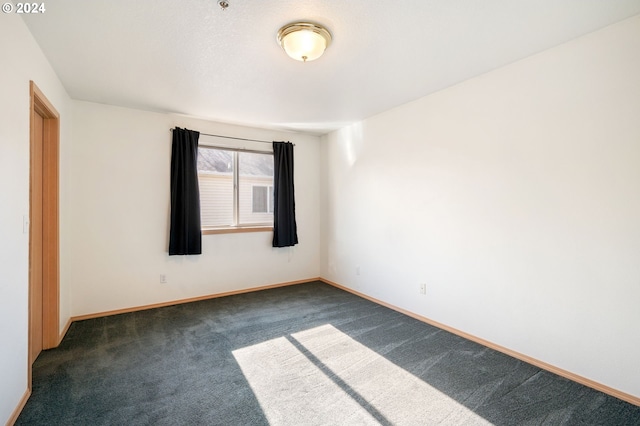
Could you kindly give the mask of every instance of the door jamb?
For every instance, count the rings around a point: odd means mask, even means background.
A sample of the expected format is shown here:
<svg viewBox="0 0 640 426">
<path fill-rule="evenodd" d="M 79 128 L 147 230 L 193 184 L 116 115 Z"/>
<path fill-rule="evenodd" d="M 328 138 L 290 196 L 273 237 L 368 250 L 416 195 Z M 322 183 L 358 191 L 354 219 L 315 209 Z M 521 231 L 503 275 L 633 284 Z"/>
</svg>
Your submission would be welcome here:
<svg viewBox="0 0 640 426">
<path fill-rule="evenodd" d="M 43 349 L 50 349 L 56 347 L 60 344 L 59 324 L 59 141 L 60 119 L 59 113 L 34 82 L 30 80 L 30 149 L 33 149 L 35 130 L 34 115 L 38 114 L 44 118 L 43 141 L 43 252 Z M 31 324 L 29 324 L 29 355 L 31 348 Z M 29 364 L 29 387 L 31 387 L 31 364 Z M 29 294 L 29 310 L 31 302 L 31 294 Z"/>
</svg>

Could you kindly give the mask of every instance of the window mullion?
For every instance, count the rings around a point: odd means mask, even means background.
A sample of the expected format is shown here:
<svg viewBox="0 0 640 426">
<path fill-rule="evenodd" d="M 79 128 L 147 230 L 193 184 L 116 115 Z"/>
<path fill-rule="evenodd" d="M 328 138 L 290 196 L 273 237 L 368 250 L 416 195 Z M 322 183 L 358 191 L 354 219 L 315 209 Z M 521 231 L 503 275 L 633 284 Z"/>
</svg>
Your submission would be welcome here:
<svg viewBox="0 0 640 426">
<path fill-rule="evenodd" d="M 233 160 L 234 164 L 233 169 L 233 186 L 234 190 L 233 197 L 233 208 L 234 226 L 239 226 L 239 164 L 238 152 L 234 151 L 233 154 Z"/>
</svg>

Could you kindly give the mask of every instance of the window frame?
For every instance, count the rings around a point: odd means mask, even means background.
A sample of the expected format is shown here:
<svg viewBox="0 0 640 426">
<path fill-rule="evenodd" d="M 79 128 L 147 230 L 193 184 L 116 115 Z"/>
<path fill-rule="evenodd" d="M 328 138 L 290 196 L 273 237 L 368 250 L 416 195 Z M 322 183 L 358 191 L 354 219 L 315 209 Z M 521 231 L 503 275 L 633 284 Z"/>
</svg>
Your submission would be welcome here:
<svg viewBox="0 0 640 426">
<path fill-rule="evenodd" d="M 264 232 L 273 231 L 273 220 L 271 224 L 255 223 L 240 224 L 240 186 L 239 153 L 248 153 L 274 156 L 272 151 L 253 150 L 220 146 L 205 144 L 199 144 L 198 149 L 212 149 L 232 152 L 233 170 L 233 202 L 233 224 L 229 225 L 213 226 L 209 227 L 201 226 L 201 231 L 202 235 L 233 233 Z M 261 185 L 273 188 L 274 185 L 273 180 L 270 185 Z M 200 184 L 200 173 L 198 170 L 198 179 Z M 269 191 L 267 188 L 267 199 Z M 272 211 L 266 213 L 274 213 Z"/>
</svg>

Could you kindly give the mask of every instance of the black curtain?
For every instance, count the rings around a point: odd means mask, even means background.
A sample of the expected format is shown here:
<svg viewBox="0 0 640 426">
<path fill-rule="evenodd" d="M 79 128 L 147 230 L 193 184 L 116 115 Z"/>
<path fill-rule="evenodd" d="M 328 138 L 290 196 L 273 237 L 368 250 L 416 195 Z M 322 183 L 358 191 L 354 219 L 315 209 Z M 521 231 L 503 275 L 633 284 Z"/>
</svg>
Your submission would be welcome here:
<svg viewBox="0 0 640 426">
<path fill-rule="evenodd" d="M 274 164 L 274 220 L 273 239 L 272 243 L 273 247 L 283 247 L 292 246 L 298 243 L 297 230 L 295 215 L 294 176 L 294 161 L 293 144 L 288 142 L 273 142 Z"/>
<path fill-rule="evenodd" d="M 192 255 L 201 254 L 201 230 L 200 207 L 197 167 L 198 146 L 199 132 L 175 127 L 173 131 L 171 166 L 171 201 L 169 251 L 169 255 Z"/>
</svg>

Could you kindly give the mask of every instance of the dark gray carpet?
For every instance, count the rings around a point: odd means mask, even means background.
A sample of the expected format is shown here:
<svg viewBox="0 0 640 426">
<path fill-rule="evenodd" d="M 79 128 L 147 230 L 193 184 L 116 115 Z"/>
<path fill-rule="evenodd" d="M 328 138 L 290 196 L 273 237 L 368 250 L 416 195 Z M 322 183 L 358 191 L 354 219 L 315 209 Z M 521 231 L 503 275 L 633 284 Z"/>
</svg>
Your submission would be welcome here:
<svg viewBox="0 0 640 426">
<path fill-rule="evenodd" d="M 34 364 L 32 394 L 16 425 L 339 425 L 346 424 L 423 425 L 493 424 L 498 425 L 640 425 L 640 408 L 570 381 L 322 283 L 317 282 L 73 323 L 60 348 L 43 352 Z"/>
</svg>

